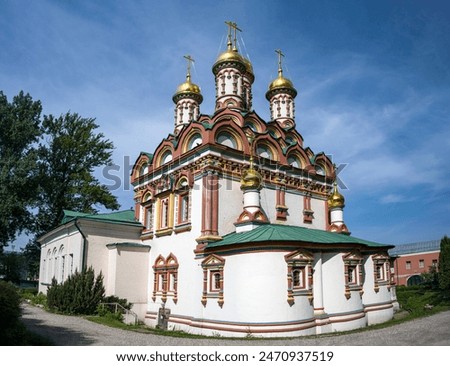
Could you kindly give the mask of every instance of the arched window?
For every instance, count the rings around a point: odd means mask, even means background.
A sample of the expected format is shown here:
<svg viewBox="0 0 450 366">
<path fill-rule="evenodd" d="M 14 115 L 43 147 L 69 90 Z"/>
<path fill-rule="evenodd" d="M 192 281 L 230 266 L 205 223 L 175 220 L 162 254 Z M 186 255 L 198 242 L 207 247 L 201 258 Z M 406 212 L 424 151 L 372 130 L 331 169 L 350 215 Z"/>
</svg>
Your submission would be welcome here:
<svg viewBox="0 0 450 366">
<path fill-rule="evenodd" d="M 51 279 L 53 279 L 53 277 L 57 279 L 58 265 L 57 249 L 55 247 L 52 254 L 53 259 L 53 263 L 52 274 Z"/>
<path fill-rule="evenodd" d="M 324 176 L 326 175 L 326 171 L 325 168 L 320 165 L 316 165 L 315 168 L 317 175 Z"/>
<path fill-rule="evenodd" d="M 171 161 L 172 161 L 173 157 L 171 152 L 170 151 L 165 151 L 161 157 L 161 165 L 165 164 Z"/>
<path fill-rule="evenodd" d="M 236 139 L 231 133 L 225 131 L 218 133 L 216 140 L 219 144 L 235 149 L 239 148 L 238 147 L 238 145 Z"/>
<path fill-rule="evenodd" d="M 50 282 L 52 277 L 51 278 L 52 264 L 52 254 L 50 248 L 47 253 L 47 267 L 45 275 L 46 281 L 46 282 Z"/>
<path fill-rule="evenodd" d="M 141 205 L 142 209 L 141 214 L 141 221 L 145 227 L 145 231 L 153 231 L 154 215 L 154 205 L 152 199 L 152 194 L 148 191 L 143 197 Z"/>
<path fill-rule="evenodd" d="M 288 164 L 295 168 L 301 168 L 301 163 L 299 158 L 294 155 L 292 155 L 287 158 Z"/>
<path fill-rule="evenodd" d="M 201 133 L 196 133 L 190 137 L 188 141 L 187 147 L 187 151 L 191 150 L 202 144 L 202 136 L 199 134 Z"/>
<path fill-rule="evenodd" d="M 65 260 L 66 258 L 64 254 L 64 247 L 62 244 L 59 250 L 60 263 L 59 264 L 59 281 L 62 282 L 64 281 L 65 277 Z"/>
<path fill-rule="evenodd" d="M 245 121 L 244 127 L 248 127 L 249 128 L 254 132 L 258 132 L 258 130 L 253 122 L 249 121 Z"/>
<path fill-rule="evenodd" d="M 155 261 L 153 268 L 154 272 L 154 286 L 152 299 L 155 303 L 157 296 L 161 296 L 161 301 L 165 303 L 168 297 L 172 297 L 174 302 L 177 303 L 178 271 L 178 262 L 176 257 L 172 253 L 165 259 L 160 254 Z"/>
<path fill-rule="evenodd" d="M 149 169 L 149 167 L 147 163 L 145 163 L 140 167 L 139 176 L 142 176 L 148 173 Z"/>
<path fill-rule="evenodd" d="M 191 196 L 191 193 L 189 189 L 189 183 L 187 177 L 182 177 L 177 183 L 176 190 L 177 188 L 176 207 L 176 224 L 180 225 L 188 223 L 190 220 L 190 216 L 191 204 L 190 200 Z"/>
<path fill-rule="evenodd" d="M 272 150 L 265 144 L 258 144 L 256 148 L 256 152 L 258 156 L 263 157 L 261 158 L 272 159 L 273 161 L 274 156 Z"/>
<path fill-rule="evenodd" d="M 290 146 L 290 145 L 294 145 L 298 142 L 297 141 L 294 137 L 290 136 L 287 136 L 285 140 L 287 145 Z"/>
</svg>

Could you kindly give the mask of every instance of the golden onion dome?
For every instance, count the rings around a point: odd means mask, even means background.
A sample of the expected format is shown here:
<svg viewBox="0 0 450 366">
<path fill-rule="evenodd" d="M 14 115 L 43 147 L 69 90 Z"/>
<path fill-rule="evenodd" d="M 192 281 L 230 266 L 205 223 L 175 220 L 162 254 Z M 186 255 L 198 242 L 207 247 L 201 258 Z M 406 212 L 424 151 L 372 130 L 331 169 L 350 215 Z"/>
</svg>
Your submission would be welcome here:
<svg viewBox="0 0 450 366">
<path fill-rule="evenodd" d="M 279 90 L 287 90 L 294 97 L 294 99 L 297 94 L 297 92 L 293 85 L 293 83 L 288 79 L 283 76 L 281 69 L 280 68 L 278 75 L 278 77 L 270 83 L 268 90 L 266 94 L 266 98 L 268 99 L 275 94 Z"/>
<path fill-rule="evenodd" d="M 179 85 L 173 97 L 174 102 L 176 102 L 177 98 L 179 100 L 182 95 L 188 94 L 192 94 L 196 95 L 198 99 L 202 100 L 203 98 L 201 94 L 201 90 L 199 86 L 191 82 L 190 77 L 190 75 L 188 74 L 185 82 Z"/>
<path fill-rule="evenodd" d="M 335 181 L 334 186 L 333 193 L 329 196 L 328 200 L 328 204 L 329 208 L 341 208 L 345 207 L 345 200 L 344 196 L 340 193 L 339 192 L 337 187 L 337 183 Z"/>
<path fill-rule="evenodd" d="M 226 62 L 239 62 L 245 64 L 245 60 L 244 59 L 239 53 L 237 49 L 233 49 L 229 48 L 227 50 L 220 54 L 215 63 L 215 65 L 219 63 Z"/>
<path fill-rule="evenodd" d="M 200 87 L 188 80 L 187 81 L 179 85 L 177 89 L 176 90 L 175 94 L 188 93 L 192 93 L 201 94 L 201 92 Z"/>
<path fill-rule="evenodd" d="M 248 67 L 247 66 L 246 60 L 240 55 L 236 47 L 232 45 L 231 39 L 229 39 L 227 45 L 227 49 L 219 55 L 214 64 L 212 70 L 215 75 L 218 69 L 218 66 L 224 63 L 229 63 L 229 62 L 241 64 L 243 69 L 244 68 Z"/>
<path fill-rule="evenodd" d="M 288 79 L 281 75 L 279 75 L 276 79 L 272 81 L 272 82 L 269 86 L 269 91 L 276 89 L 286 88 L 295 89 L 291 81 Z"/>
<path fill-rule="evenodd" d="M 257 190 L 261 189 L 262 185 L 262 177 L 260 173 L 254 169 L 253 164 L 253 160 L 251 157 L 250 168 L 244 171 L 241 178 L 241 189 L 245 190 L 246 189 L 257 189 Z"/>
</svg>

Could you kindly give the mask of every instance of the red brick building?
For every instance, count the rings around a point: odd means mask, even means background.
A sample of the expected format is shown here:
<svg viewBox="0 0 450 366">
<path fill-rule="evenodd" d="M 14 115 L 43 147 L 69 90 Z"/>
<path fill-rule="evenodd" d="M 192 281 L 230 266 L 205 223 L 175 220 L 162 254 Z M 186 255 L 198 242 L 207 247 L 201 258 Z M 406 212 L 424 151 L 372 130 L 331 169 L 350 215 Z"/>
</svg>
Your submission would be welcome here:
<svg viewBox="0 0 450 366">
<path fill-rule="evenodd" d="M 433 240 L 431 241 L 397 245 L 395 248 L 389 251 L 390 256 L 395 258 L 394 265 L 394 279 L 397 285 L 404 285 L 408 286 L 420 283 L 421 281 L 421 274 L 429 271 L 431 267 L 438 267 L 440 248 L 440 240 Z"/>
</svg>

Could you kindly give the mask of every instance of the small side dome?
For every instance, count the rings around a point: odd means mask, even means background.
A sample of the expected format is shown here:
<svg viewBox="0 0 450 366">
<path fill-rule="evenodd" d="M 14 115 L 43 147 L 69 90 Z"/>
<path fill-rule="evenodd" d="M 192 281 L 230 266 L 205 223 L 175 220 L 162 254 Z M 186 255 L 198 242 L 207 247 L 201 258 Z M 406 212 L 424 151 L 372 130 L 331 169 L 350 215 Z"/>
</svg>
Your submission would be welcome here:
<svg viewBox="0 0 450 366">
<path fill-rule="evenodd" d="M 251 189 L 255 189 L 260 190 L 262 187 L 262 177 L 260 173 L 254 169 L 253 164 L 253 159 L 251 159 L 250 166 L 250 168 L 244 171 L 241 178 L 241 190 Z"/>
<path fill-rule="evenodd" d="M 270 83 L 268 90 L 266 93 L 266 98 L 269 100 L 274 95 L 283 90 L 284 91 L 289 93 L 294 99 L 297 94 L 297 90 L 294 87 L 292 82 L 288 79 L 283 76 L 281 71 L 279 74 L 277 78 Z"/>
<path fill-rule="evenodd" d="M 176 90 L 175 95 L 183 93 L 190 93 L 201 94 L 201 91 L 199 87 L 195 84 L 189 81 L 183 82 L 185 83 L 180 84 Z"/>
<path fill-rule="evenodd" d="M 201 94 L 201 90 L 199 86 L 191 82 L 190 77 L 190 75 L 188 75 L 185 82 L 179 85 L 175 93 L 172 98 L 175 103 L 182 98 L 187 95 L 193 95 L 198 102 L 199 102 L 200 104 L 203 99 L 203 98 Z"/>
<path fill-rule="evenodd" d="M 335 181 L 334 185 L 334 189 L 332 193 L 329 197 L 328 200 L 328 204 L 329 208 L 341 208 L 345 207 L 345 199 L 343 195 L 339 193 L 337 186 L 337 184 Z"/>
</svg>

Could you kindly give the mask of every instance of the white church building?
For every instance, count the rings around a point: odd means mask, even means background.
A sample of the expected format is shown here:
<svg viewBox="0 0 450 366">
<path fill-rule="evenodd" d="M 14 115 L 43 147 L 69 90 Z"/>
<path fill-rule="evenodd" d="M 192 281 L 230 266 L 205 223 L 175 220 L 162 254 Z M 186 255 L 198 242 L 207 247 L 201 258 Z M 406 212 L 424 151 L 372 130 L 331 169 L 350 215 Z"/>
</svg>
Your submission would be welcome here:
<svg viewBox="0 0 450 366">
<path fill-rule="evenodd" d="M 134 304 L 133 309 L 146 324 L 156 326 L 163 315 L 169 328 L 205 335 L 242 336 L 252 335 L 261 337 L 310 335 L 358 328 L 392 319 L 394 310 L 395 289 L 392 285 L 388 252 L 393 246 L 352 237 L 344 221 L 344 199 L 336 184 L 336 169 L 324 153 L 315 153 L 304 145 L 303 138 L 295 126 L 295 99 L 297 92 L 292 82 L 284 76 L 280 50 L 278 77 L 270 83 L 266 95 L 272 119 L 264 122 L 252 108 L 252 84 L 255 76 L 250 61 L 239 53 L 236 40 L 236 24 L 229 22 L 228 47 L 221 53 L 212 67 L 216 90 L 215 105 L 212 115 L 201 114 L 200 107 L 203 100 L 200 88 L 191 81 L 189 56 L 186 80 L 177 88 L 172 100 L 175 104 L 174 129 L 151 153 L 141 153 L 132 169 L 131 180 L 134 190 L 135 210 L 107 214 L 89 215 L 68 211 L 61 225 L 41 238 L 40 291 L 45 292 L 52 278 L 62 281 L 76 269 L 91 267 L 104 275 L 106 293 L 124 297 Z"/>
</svg>

